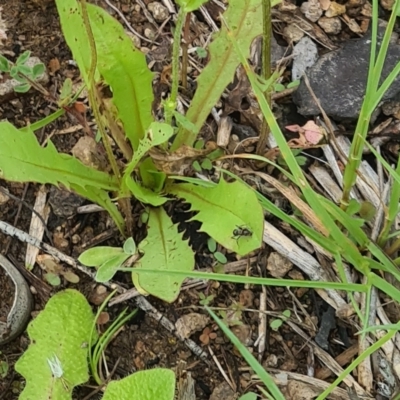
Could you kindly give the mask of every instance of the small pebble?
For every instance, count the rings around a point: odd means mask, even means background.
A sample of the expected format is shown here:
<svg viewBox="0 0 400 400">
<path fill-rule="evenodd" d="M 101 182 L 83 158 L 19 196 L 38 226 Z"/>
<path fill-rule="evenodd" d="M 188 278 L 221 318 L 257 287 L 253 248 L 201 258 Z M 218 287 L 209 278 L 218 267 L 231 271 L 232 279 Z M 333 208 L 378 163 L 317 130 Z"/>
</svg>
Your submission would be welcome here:
<svg viewBox="0 0 400 400">
<path fill-rule="evenodd" d="M 345 13 L 346 11 L 346 7 L 343 5 L 332 1 L 327 11 L 325 12 L 325 16 L 331 18 L 329 17 L 333 17 L 341 15 Z"/>
<path fill-rule="evenodd" d="M 309 1 L 302 3 L 301 7 L 300 8 L 301 12 L 306 16 L 306 18 L 313 22 L 316 22 L 322 15 L 323 11 L 320 4 L 318 0 L 309 0 Z"/>
<path fill-rule="evenodd" d="M 318 21 L 318 25 L 328 34 L 338 35 L 341 31 L 342 25 L 341 20 L 337 17 L 330 18 L 323 16 L 325 17 L 321 17 Z"/>
<path fill-rule="evenodd" d="M 170 15 L 168 10 L 165 6 L 158 2 L 153 2 L 148 4 L 148 8 L 149 10 L 152 14 L 154 18 L 157 22 L 164 22 L 169 16 Z"/>
<path fill-rule="evenodd" d="M 153 30 L 149 28 L 145 28 L 144 32 L 144 36 L 149 39 L 152 40 L 155 38 L 155 34 Z"/>
</svg>

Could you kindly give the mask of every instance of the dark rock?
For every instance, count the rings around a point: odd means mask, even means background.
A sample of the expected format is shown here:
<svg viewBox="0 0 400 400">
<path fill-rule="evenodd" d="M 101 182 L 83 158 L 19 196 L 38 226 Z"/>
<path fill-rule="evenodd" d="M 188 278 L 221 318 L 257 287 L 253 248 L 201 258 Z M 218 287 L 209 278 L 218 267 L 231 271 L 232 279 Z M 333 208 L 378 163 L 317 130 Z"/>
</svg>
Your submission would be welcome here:
<svg viewBox="0 0 400 400">
<path fill-rule="evenodd" d="M 370 31 L 362 38 L 348 41 L 339 49 L 321 56 L 314 66 L 308 69 L 306 74 L 309 79 L 311 87 L 328 116 L 338 120 L 353 120 L 358 118 L 365 92 L 366 86 L 369 62 L 371 39 Z M 313 99 L 305 83 L 303 78 L 299 87 L 292 97 L 298 108 L 298 112 L 305 116 L 312 116 L 320 114 L 319 109 Z M 387 77 L 400 59 L 400 47 L 393 36 L 388 51 L 382 74 L 383 78 Z M 383 100 L 391 99 L 400 92 L 400 77 L 398 77 L 386 93 Z M 378 48 L 383 37 L 385 28 L 381 26 L 379 27 Z"/>
</svg>

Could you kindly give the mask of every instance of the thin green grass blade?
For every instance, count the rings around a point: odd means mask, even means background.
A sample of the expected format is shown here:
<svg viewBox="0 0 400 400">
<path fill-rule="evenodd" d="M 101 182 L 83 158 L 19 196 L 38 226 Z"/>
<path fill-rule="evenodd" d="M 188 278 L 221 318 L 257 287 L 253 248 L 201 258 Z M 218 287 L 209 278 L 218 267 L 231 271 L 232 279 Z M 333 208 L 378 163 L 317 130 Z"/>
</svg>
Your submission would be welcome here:
<svg viewBox="0 0 400 400">
<path fill-rule="evenodd" d="M 354 369 L 364 360 L 376 351 L 378 350 L 396 334 L 396 331 L 390 331 L 367 349 L 351 363 L 325 391 L 318 396 L 316 400 L 323 400 L 327 399 L 329 395 Z"/>
<path fill-rule="evenodd" d="M 120 268 L 119 271 L 130 272 L 134 272 L 139 275 L 146 274 L 175 275 L 190 278 L 212 280 L 225 282 L 271 286 L 288 287 L 294 287 L 326 289 L 340 290 L 356 292 L 365 292 L 368 290 L 368 286 L 364 284 L 343 283 L 333 282 L 309 281 L 297 280 L 281 279 L 231 275 L 227 274 L 207 273 L 195 271 L 184 271 L 172 270 L 168 271 L 164 270 L 130 268 Z"/>
<path fill-rule="evenodd" d="M 263 382 L 266 387 L 272 395 L 275 400 L 285 400 L 285 398 L 273 379 L 266 371 L 257 361 L 256 359 L 249 351 L 240 341 L 220 319 L 216 315 L 209 307 L 205 306 L 205 308 L 220 328 L 230 340 L 239 351 L 246 361 L 255 372 L 258 376 Z"/>
</svg>

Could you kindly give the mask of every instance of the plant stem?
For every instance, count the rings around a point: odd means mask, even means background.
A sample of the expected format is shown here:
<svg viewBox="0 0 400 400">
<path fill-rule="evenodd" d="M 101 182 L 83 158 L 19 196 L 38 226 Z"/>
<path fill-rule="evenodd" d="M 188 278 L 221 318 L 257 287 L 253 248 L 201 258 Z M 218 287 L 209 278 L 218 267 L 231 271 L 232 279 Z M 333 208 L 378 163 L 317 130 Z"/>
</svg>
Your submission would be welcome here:
<svg viewBox="0 0 400 400">
<path fill-rule="evenodd" d="M 89 99 L 98 128 L 112 169 L 116 178 L 120 183 L 120 172 L 113 154 L 112 151 L 109 139 L 105 131 L 104 125 L 102 121 L 99 109 L 100 100 L 100 96 L 97 90 L 94 79 L 97 62 L 97 52 L 94 38 L 90 23 L 86 4 L 86 0 L 80 0 L 81 6 L 82 16 L 89 41 L 91 52 L 91 62 L 88 74 L 88 88 Z"/>
<path fill-rule="evenodd" d="M 172 60 L 172 84 L 170 98 L 168 102 L 169 104 L 165 111 L 165 119 L 167 124 L 171 124 L 172 118 L 172 112 L 176 107 L 176 102 L 178 94 L 179 80 L 179 56 L 181 37 L 182 29 L 186 16 L 185 10 L 181 7 L 178 13 L 177 18 L 174 35 L 173 51 Z"/>
<path fill-rule="evenodd" d="M 188 48 L 189 38 L 190 18 L 190 14 L 189 12 L 186 16 L 185 20 L 184 33 L 182 47 L 182 61 L 181 78 L 182 86 L 185 91 L 187 90 L 187 77 L 188 55 Z"/>
<path fill-rule="evenodd" d="M 262 0 L 263 25 L 262 48 L 262 71 L 261 76 L 266 80 L 270 79 L 271 73 L 271 36 L 272 32 L 271 11 L 271 0 Z M 267 144 L 267 141 L 270 130 L 265 118 L 263 118 L 259 140 L 257 146 L 256 153 L 259 155 L 263 155 Z M 265 95 L 268 103 L 271 108 L 271 92 L 269 87 L 265 93 Z"/>
</svg>

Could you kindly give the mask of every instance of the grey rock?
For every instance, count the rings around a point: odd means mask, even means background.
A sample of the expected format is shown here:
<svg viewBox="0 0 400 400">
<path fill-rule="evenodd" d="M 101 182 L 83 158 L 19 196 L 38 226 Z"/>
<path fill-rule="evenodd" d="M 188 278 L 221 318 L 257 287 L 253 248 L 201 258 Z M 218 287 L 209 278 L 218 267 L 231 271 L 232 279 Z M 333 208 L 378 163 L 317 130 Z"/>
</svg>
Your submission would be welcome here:
<svg viewBox="0 0 400 400">
<path fill-rule="evenodd" d="M 366 88 L 369 61 L 371 38 L 370 30 L 363 38 L 350 40 L 344 44 L 342 48 L 321 56 L 314 66 L 307 70 L 306 75 L 315 94 L 328 116 L 338 120 L 353 120 L 358 118 Z M 294 94 L 293 99 L 298 108 L 298 112 L 305 116 L 312 116 L 320 114 L 319 109 L 313 99 L 303 79 L 297 90 Z M 392 36 L 382 74 L 381 83 L 388 75 L 400 59 L 400 46 Z M 387 100 L 396 96 L 400 91 L 400 77 L 398 77 L 386 93 L 383 100 Z M 379 48 L 384 32 L 384 27 L 379 26 L 378 45 Z"/>
<path fill-rule="evenodd" d="M 316 62 L 318 58 L 318 50 L 316 44 L 307 36 L 305 36 L 294 46 L 293 51 L 292 77 L 293 81 L 297 80 L 301 78 L 308 68 L 312 67 Z"/>
</svg>

